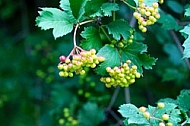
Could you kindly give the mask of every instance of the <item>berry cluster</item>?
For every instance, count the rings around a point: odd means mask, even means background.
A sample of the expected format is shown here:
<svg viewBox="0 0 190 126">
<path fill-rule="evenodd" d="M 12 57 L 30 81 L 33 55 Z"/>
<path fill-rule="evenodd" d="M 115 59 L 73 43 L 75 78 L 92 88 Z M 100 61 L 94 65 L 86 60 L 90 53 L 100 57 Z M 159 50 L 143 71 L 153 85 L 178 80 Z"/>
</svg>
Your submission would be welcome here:
<svg viewBox="0 0 190 126">
<path fill-rule="evenodd" d="M 111 86 L 115 86 L 113 87 L 120 85 L 118 86 L 124 87 L 128 87 L 130 83 L 131 84 L 135 82 L 135 78 L 140 78 L 140 73 L 137 72 L 137 67 L 136 65 L 132 65 L 130 68 L 130 65 L 131 61 L 129 60 L 127 60 L 126 63 L 122 64 L 122 66 L 118 67 L 117 66 L 112 69 L 113 68 L 107 67 L 106 70 L 109 74 L 109 77 L 103 77 L 99 80 L 102 80 L 100 81 L 106 84 L 106 87 L 110 88 Z"/>
<path fill-rule="evenodd" d="M 146 26 L 151 25 L 153 25 L 160 17 L 160 13 L 159 15 L 158 10 L 159 4 L 155 2 L 155 3 L 152 4 L 152 6 L 146 6 L 144 2 L 144 0 L 138 0 L 138 4 L 139 2 L 138 8 L 136 8 L 136 10 L 133 14 L 134 17 L 138 20 L 139 28 L 142 32 L 146 32 L 147 30 Z"/>
<path fill-rule="evenodd" d="M 64 118 L 60 118 L 58 122 L 60 124 L 58 125 L 71 126 L 78 126 L 79 124 L 79 120 L 75 119 L 71 116 L 70 111 L 68 108 L 64 108 L 63 110 L 63 114 Z"/>
<path fill-rule="evenodd" d="M 82 49 L 78 50 L 77 49 L 77 54 L 72 54 L 70 59 L 70 57 L 60 56 L 60 61 L 61 61 L 58 66 L 59 71 L 60 69 L 59 75 L 62 77 L 73 77 L 73 73 L 79 74 L 81 75 L 85 75 L 86 71 L 85 72 L 85 67 L 88 67 L 95 68 L 99 63 L 104 61 L 105 59 L 104 57 L 98 56 L 96 54 L 96 50 L 94 49 L 89 50 L 91 51 L 80 50 Z"/>
<path fill-rule="evenodd" d="M 146 107 L 143 106 L 139 108 L 139 111 L 143 113 L 143 116 L 147 119 L 151 119 L 149 118 L 155 119 L 160 121 L 159 126 L 172 126 L 174 125 L 170 122 L 168 122 L 169 118 L 169 115 L 168 114 L 164 114 L 160 117 L 162 118 L 151 117 L 154 116 L 148 112 Z M 160 101 L 157 105 L 157 109 L 161 109 L 165 107 L 165 104 L 161 102 Z"/>
<path fill-rule="evenodd" d="M 134 39 L 134 30 L 131 30 L 130 33 L 130 35 L 128 39 L 127 40 L 123 39 L 117 42 L 116 40 L 112 40 L 111 43 L 111 45 L 115 45 L 120 48 L 124 48 L 126 45 L 131 44 L 132 44 L 132 43 Z"/>
</svg>

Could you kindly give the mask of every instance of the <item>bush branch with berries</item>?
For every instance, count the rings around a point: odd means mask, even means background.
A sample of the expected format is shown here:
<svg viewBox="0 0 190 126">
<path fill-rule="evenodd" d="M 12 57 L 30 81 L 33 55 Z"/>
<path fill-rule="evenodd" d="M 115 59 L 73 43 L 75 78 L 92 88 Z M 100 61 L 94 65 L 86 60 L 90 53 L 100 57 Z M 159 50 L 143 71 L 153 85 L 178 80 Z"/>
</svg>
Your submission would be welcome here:
<svg viewBox="0 0 190 126">
<path fill-rule="evenodd" d="M 101 0 L 90 0 L 92 1 L 82 0 L 77 1 L 71 0 L 60 0 L 60 9 L 56 8 L 41 8 L 39 15 L 36 19 L 37 26 L 44 30 L 53 29 L 53 35 L 55 39 L 62 37 L 68 34 L 73 34 L 73 47 L 68 56 L 63 55 L 59 56 L 60 62 L 58 65 L 59 73 L 59 77 L 73 77 L 75 73 L 84 76 L 87 72 L 87 68 L 93 69 L 96 74 L 100 76 L 100 81 L 104 83 L 107 88 L 116 87 L 127 87 L 134 83 L 136 79 L 142 77 L 144 69 L 152 69 L 152 66 L 156 64 L 157 58 L 151 57 L 147 52 L 147 45 L 143 43 L 144 39 L 143 35 L 156 23 L 161 23 L 164 27 L 165 23 L 161 18 L 165 13 L 158 7 L 165 2 L 162 0 L 157 1 L 155 0 L 130 0 L 132 1 L 124 0 L 117 1 L 115 0 L 111 1 Z M 169 126 L 189 123 L 188 116 L 182 108 L 175 103 L 159 102 L 157 106 L 158 107 L 148 106 L 148 108 L 142 107 L 138 108 L 131 104 L 121 105 L 119 111 L 126 119 L 124 122 L 125 125 L 150 125 Z M 129 20 L 124 17 L 120 18 L 116 17 L 120 10 L 119 3 L 127 6 L 133 10 L 133 15 L 137 22 L 137 28 L 135 26 L 130 26 Z M 184 58 L 190 58 L 188 45 L 186 41 L 184 45 L 185 48 L 184 53 Z M 188 31 L 189 25 L 179 31 L 189 40 Z M 63 123 L 63 119 L 59 122 Z M 81 37 L 78 37 L 79 33 Z"/>
</svg>

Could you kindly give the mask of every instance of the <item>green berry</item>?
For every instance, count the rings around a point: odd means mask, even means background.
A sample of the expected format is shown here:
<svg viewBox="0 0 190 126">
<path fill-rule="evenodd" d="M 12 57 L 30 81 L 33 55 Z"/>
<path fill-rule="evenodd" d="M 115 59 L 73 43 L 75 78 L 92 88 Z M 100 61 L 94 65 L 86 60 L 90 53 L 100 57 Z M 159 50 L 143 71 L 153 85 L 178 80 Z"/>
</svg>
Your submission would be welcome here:
<svg viewBox="0 0 190 126">
<path fill-rule="evenodd" d="M 157 105 L 158 108 L 164 108 L 165 106 L 166 105 L 162 102 L 159 102 Z"/>
<path fill-rule="evenodd" d="M 157 2 L 156 2 L 151 5 L 155 8 L 159 8 L 157 7 L 159 6 Z"/>
<path fill-rule="evenodd" d="M 172 126 L 174 125 L 170 122 L 166 123 L 166 126 Z"/>
<path fill-rule="evenodd" d="M 59 124 L 62 124 L 60 125 L 64 124 L 65 120 L 63 119 L 59 119 Z"/>
<path fill-rule="evenodd" d="M 145 118 L 149 119 L 150 117 L 150 113 L 148 112 L 144 112 L 143 115 Z"/>
<path fill-rule="evenodd" d="M 146 107 L 143 106 L 139 108 L 139 111 L 144 113 L 145 111 L 146 113 Z"/>
<path fill-rule="evenodd" d="M 161 122 L 160 121 L 159 126 L 165 126 L 165 123 Z"/>
<path fill-rule="evenodd" d="M 162 117 L 163 120 L 166 121 L 169 119 L 169 115 L 167 114 L 163 114 Z"/>
<path fill-rule="evenodd" d="M 85 70 L 81 70 L 80 73 L 80 75 L 85 75 L 86 71 L 85 73 Z"/>
</svg>

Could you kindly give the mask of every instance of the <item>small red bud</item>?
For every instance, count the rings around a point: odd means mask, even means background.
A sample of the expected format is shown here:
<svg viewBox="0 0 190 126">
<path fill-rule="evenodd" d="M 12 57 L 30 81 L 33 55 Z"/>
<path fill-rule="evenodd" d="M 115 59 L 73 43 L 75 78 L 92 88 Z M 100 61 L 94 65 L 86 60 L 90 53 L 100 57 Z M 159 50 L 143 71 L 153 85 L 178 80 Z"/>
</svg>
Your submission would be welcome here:
<svg viewBox="0 0 190 126">
<path fill-rule="evenodd" d="M 61 62 L 65 62 L 66 58 L 64 55 L 61 55 L 59 58 Z"/>
</svg>

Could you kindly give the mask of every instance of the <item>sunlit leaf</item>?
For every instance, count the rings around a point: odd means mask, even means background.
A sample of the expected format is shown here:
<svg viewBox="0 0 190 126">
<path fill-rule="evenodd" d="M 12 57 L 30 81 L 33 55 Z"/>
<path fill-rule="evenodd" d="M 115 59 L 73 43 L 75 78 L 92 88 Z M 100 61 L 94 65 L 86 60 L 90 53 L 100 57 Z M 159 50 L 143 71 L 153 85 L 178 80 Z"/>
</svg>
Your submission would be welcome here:
<svg viewBox="0 0 190 126">
<path fill-rule="evenodd" d="M 53 35 L 55 39 L 59 37 L 61 37 L 71 32 L 73 28 L 73 22 L 71 22 L 70 18 L 67 13 L 64 13 L 66 12 L 59 10 L 61 9 L 53 8 L 42 8 L 41 7 L 42 11 L 39 11 L 40 17 L 39 15 L 36 19 L 37 26 L 44 30 L 47 30 L 52 28 L 53 30 Z"/>
</svg>

